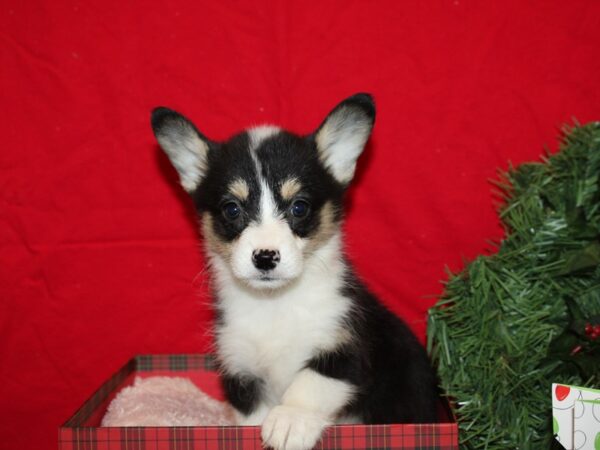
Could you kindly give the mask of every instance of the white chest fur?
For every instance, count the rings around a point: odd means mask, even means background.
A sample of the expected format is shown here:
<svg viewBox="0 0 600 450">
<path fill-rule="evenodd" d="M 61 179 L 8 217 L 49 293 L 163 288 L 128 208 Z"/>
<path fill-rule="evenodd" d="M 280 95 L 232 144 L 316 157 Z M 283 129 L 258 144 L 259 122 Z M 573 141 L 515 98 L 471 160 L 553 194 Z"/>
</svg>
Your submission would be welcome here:
<svg viewBox="0 0 600 450">
<path fill-rule="evenodd" d="M 318 350 L 334 348 L 344 334 L 343 319 L 350 306 L 349 301 L 339 294 L 344 266 L 339 257 L 339 238 L 336 237 L 317 254 L 307 260 L 304 272 L 292 285 L 280 290 L 264 293 L 253 291 L 232 280 L 225 267 L 217 268 L 217 283 L 220 299 L 220 308 L 223 315 L 221 324 L 217 329 L 216 340 L 220 360 L 231 373 L 250 373 L 266 381 L 267 395 L 274 404 L 278 402 L 296 374 Z"/>
</svg>

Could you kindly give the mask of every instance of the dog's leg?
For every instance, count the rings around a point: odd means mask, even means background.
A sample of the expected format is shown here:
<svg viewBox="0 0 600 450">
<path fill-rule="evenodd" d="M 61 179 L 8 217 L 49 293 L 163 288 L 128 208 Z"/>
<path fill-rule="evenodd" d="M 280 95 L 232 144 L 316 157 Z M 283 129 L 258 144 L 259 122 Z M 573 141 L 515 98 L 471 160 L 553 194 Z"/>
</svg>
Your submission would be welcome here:
<svg viewBox="0 0 600 450">
<path fill-rule="evenodd" d="M 261 426 L 270 410 L 270 408 L 265 404 L 261 402 L 256 409 L 249 414 L 245 414 L 235 409 L 235 414 L 236 424 L 240 426 Z"/>
<path fill-rule="evenodd" d="M 254 425 L 261 425 L 269 411 L 269 407 L 263 402 L 263 384 L 262 380 L 249 374 L 240 374 L 232 375 L 226 372 L 221 375 L 222 385 L 228 400 L 234 408 L 235 412 L 236 424 L 250 426 Z"/>
<path fill-rule="evenodd" d="M 318 441 L 325 427 L 333 423 L 337 414 L 350 400 L 355 390 L 353 385 L 343 381 L 322 375 L 311 369 L 307 368 L 300 371 L 283 395 L 281 404 L 273 408 L 269 413 L 262 427 L 262 438 L 265 446 L 278 450 L 308 450 L 313 448 Z"/>
</svg>

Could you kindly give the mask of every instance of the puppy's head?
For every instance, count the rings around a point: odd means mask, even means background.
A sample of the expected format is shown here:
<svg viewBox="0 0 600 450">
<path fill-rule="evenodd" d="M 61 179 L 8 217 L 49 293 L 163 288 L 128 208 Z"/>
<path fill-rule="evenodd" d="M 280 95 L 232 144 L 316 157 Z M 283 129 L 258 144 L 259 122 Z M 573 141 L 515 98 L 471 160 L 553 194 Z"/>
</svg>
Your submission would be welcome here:
<svg viewBox="0 0 600 450">
<path fill-rule="evenodd" d="M 192 197 L 203 223 L 203 231 L 207 250 L 211 258 L 218 258 L 238 280 L 255 289 L 271 289 L 283 286 L 300 276 L 307 258 L 330 240 L 337 230 L 341 218 L 342 196 L 354 174 L 357 159 L 363 150 L 374 123 L 375 109 L 372 98 L 367 94 L 357 94 L 345 100 L 335 107 L 315 132 L 307 136 L 299 136 L 271 126 L 255 127 L 236 135 L 226 142 L 215 142 L 208 139 L 187 119 L 175 111 L 160 106 L 152 112 L 152 128 L 159 143 L 178 172 L 182 186 Z"/>
</svg>

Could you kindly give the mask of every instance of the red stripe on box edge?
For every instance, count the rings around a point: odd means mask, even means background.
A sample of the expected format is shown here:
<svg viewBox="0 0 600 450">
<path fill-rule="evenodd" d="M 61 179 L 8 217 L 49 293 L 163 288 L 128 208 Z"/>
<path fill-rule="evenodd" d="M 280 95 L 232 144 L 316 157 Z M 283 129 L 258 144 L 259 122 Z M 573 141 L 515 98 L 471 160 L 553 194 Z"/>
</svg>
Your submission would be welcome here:
<svg viewBox="0 0 600 450">
<path fill-rule="evenodd" d="M 61 428 L 59 435 L 59 450 L 97 450 L 103 448 L 119 449 L 172 448 L 183 449 L 192 448 L 228 450 L 261 450 L 260 427 L 112 427 L 96 428 L 92 427 L 70 428 Z M 437 424 L 350 425 L 339 425 L 328 428 L 316 449 L 323 450 L 346 449 L 432 449 L 445 450 L 458 449 L 458 440 L 456 423 Z"/>
<path fill-rule="evenodd" d="M 181 354 L 179 355 L 138 355 L 129 361 L 95 392 L 59 430 L 59 449 L 64 450 L 101 450 L 105 448 L 118 449 L 160 449 L 165 448 L 174 449 L 201 448 L 207 450 L 258 450 L 262 448 L 259 427 L 85 427 L 81 426 L 98 406 L 102 403 L 127 376 L 136 371 L 147 372 L 158 370 L 178 372 L 193 369 L 215 370 L 215 363 L 213 355 Z M 324 434 L 323 438 L 316 448 L 326 450 L 346 448 L 393 449 L 432 449 L 445 450 L 458 449 L 458 428 L 455 422 L 434 424 L 351 425 L 339 425 L 330 427 Z"/>
</svg>

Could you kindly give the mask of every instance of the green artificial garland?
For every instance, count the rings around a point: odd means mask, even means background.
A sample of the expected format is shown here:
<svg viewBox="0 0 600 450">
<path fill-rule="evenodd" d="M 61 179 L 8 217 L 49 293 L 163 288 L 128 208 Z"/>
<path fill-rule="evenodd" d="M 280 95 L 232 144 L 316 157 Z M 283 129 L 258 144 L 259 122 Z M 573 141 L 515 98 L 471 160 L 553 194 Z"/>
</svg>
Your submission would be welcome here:
<svg viewBox="0 0 600 450">
<path fill-rule="evenodd" d="M 428 348 L 437 367 L 443 389 L 456 407 L 459 423 L 461 449 L 531 449 L 548 448 L 552 440 L 551 382 L 600 387 L 600 338 L 596 331 L 600 322 L 600 122 L 565 130 L 561 151 L 536 163 L 524 164 L 503 174 L 498 186 L 503 200 L 500 215 L 506 234 L 494 255 L 477 257 L 459 274 L 450 274 L 442 298 L 430 311 L 428 329 Z"/>
</svg>

